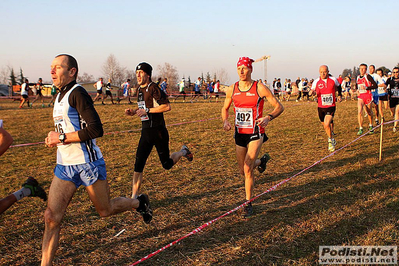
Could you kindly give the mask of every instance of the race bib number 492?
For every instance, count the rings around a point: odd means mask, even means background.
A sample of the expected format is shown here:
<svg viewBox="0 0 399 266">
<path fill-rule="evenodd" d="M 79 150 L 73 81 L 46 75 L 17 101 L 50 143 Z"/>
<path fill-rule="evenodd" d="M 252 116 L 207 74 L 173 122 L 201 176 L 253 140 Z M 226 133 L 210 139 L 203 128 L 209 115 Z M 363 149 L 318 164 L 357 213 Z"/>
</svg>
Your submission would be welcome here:
<svg viewBox="0 0 399 266">
<path fill-rule="evenodd" d="M 253 126 L 253 112 L 252 108 L 236 108 L 236 116 L 235 123 L 237 128 L 252 128 Z"/>
</svg>

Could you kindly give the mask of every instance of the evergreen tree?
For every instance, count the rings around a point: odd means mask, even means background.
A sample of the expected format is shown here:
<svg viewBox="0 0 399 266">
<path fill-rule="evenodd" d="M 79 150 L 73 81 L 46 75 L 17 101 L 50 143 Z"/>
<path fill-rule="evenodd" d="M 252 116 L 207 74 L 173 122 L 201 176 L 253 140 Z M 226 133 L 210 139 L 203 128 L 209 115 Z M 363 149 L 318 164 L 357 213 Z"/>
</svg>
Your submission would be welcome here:
<svg viewBox="0 0 399 266">
<path fill-rule="evenodd" d="M 19 81 L 19 82 L 21 85 L 25 82 L 25 78 L 23 74 L 22 68 L 20 68 Z"/>
<path fill-rule="evenodd" d="M 208 84 L 211 80 L 211 76 L 209 72 L 207 72 L 206 77 L 206 81 Z"/>
<path fill-rule="evenodd" d="M 10 81 L 12 86 L 17 85 L 16 78 L 13 68 L 11 68 L 10 71 Z"/>
</svg>

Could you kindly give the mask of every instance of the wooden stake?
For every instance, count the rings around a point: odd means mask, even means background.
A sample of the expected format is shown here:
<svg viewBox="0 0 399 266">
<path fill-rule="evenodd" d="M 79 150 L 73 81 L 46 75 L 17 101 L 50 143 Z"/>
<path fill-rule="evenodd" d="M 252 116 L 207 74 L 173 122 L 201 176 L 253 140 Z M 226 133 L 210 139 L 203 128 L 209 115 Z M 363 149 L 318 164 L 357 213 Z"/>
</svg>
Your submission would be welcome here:
<svg viewBox="0 0 399 266">
<path fill-rule="evenodd" d="M 379 161 L 383 160 L 382 159 L 382 151 L 383 135 L 383 130 L 384 122 L 384 118 L 381 118 L 381 123 L 380 138 L 380 142 L 379 157 Z"/>
</svg>

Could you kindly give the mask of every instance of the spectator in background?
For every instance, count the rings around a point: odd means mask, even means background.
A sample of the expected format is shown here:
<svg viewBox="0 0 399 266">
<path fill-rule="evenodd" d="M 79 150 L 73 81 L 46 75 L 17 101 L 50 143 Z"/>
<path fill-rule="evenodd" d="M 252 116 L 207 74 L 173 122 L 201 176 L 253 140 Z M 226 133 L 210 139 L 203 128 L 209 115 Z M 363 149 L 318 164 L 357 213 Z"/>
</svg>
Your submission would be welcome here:
<svg viewBox="0 0 399 266">
<path fill-rule="evenodd" d="M 26 102 L 29 108 L 30 105 L 29 102 L 29 94 L 28 96 L 29 88 L 29 80 L 27 79 L 25 79 L 25 81 L 21 86 L 21 96 L 19 108 L 23 108 L 23 106 L 25 103 Z"/>
<path fill-rule="evenodd" d="M 298 101 L 301 100 L 302 97 L 303 85 L 305 79 L 303 77 L 302 80 L 301 80 L 297 83 L 298 89 L 298 96 L 296 100 L 296 102 L 300 102 Z M 297 79 L 296 83 L 298 81 Z"/>
<path fill-rule="evenodd" d="M 183 95 L 183 102 L 185 102 L 186 94 L 184 88 L 185 90 L 185 81 L 184 76 L 181 81 L 178 84 L 179 89 L 179 93 L 174 100 L 175 103 L 176 99 L 182 95 Z"/>
<path fill-rule="evenodd" d="M 169 94 L 167 90 L 168 87 L 167 78 L 164 78 L 164 80 L 160 85 L 161 90 L 167 95 Z"/>
<path fill-rule="evenodd" d="M 280 78 L 278 78 L 276 84 L 275 84 L 276 86 L 274 92 L 275 97 L 279 99 L 281 98 L 279 96 L 281 89 L 282 86 Z"/>
<path fill-rule="evenodd" d="M 306 77 L 304 80 L 303 78 L 302 87 L 302 99 L 305 100 L 305 96 L 308 102 L 309 100 L 309 92 L 308 81 Z"/>
<path fill-rule="evenodd" d="M 128 79 L 126 79 L 128 80 L 121 85 L 121 90 L 119 91 L 119 95 L 117 99 L 118 105 L 122 99 L 128 99 L 128 104 L 132 104 L 131 100 L 130 99 L 130 92 L 131 88 L 130 81 L 132 80 Z"/>
<path fill-rule="evenodd" d="M 42 93 L 43 85 L 42 78 L 39 78 L 37 84 L 35 86 L 36 92 L 36 96 L 34 100 L 32 102 L 30 106 L 32 107 L 35 102 L 40 98 L 42 103 L 42 107 L 46 107 L 44 105 L 44 99 Z"/>
<path fill-rule="evenodd" d="M 52 85 L 51 90 L 51 94 L 52 98 L 49 104 L 48 105 L 49 108 L 53 102 L 53 105 L 57 94 L 57 90 L 58 90 L 56 86 Z"/>
<path fill-rule="evenodd" d="M 97 93 L 93 101 L 94 102 L 96 102 L 100 97 L 101 95 L 103 105 L 104 103 L 103 104 L 104 98 L 102 89 L 103 87 L 103 78 L 100 78 L 99 81 L 92 85 L 96 88 L 97 92 Z"/>
<path fill-rule="evenodd" d="M 194 94 L 191 98 L 191 102 L 192 104 L 194 100 L 198 99 L 198 97 L 199 97 L 201 93 L 200 94 L 200 89 L 202 85 L 202 82 L 200 77 L 198 77 L 198 78 L 194 83 Z"/>
<path fill-rule="evenodd" d="M 289 101 L 291 96 L 292 91 L 291 80 L 292 79 L 288 79 L 287 81 L 286 88 L 287 97 L 286 95 L 286 101 Z"/>
<path fill-rule="evenodd" d="M 106 90 L 105 97 L 103 99 L 102 104 L 105 104 L 104 101 L 108 96 L 110 96 L 112 104 L 115 104 L 113 100 L 113 96 L 111 91 L 112 89 L 111 81 L 112 83 L 112 81 L 109 77 L 108 83 L 106 85 Z"/>
</svg>

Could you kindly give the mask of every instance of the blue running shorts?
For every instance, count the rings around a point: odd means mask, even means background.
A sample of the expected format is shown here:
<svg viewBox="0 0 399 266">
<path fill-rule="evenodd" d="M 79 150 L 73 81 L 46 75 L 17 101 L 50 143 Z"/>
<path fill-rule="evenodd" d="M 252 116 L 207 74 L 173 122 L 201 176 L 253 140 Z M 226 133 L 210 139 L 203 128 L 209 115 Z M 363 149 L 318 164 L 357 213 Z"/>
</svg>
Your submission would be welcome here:
<svg viewBox="0 0 399 266">
<path fill-rule="evenodd" d="M 57 164 L 54 170 L 54 175 L 62 180 L 69 181 L 73 182 L 77 189 L 81 185 L 88 186 L 92 185 L 98 180 L 106 180 L 106 169 L 105 162 L 103 158 L 102 158 L 90 163 L 74 165 L 70 165 L 66 166 Z"/>
</svg>

